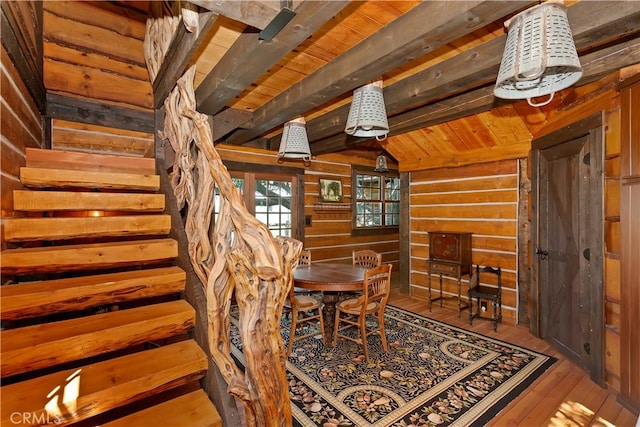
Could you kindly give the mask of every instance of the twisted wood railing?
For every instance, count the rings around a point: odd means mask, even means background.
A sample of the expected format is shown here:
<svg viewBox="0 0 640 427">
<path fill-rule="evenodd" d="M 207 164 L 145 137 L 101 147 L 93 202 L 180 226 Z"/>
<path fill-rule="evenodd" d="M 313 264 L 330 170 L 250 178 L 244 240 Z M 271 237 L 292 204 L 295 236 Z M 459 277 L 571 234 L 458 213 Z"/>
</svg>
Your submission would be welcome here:
<svg viewBox="0 0 640 427">
<path fill-rule="evenodd" d="M 216 364 L 227 382 L 229 392 L 240 400 L 244 407 L 247 426 L 291 426 L 291 410 L 286 375 L 286 353 L 280 333 L 280 324 L 282 309 L 302 247 L 301 241 L 283 237 L 273 237 L 267 226 L 259 221 L 246 209 L 239 190 L 235 187 L 227 170 L 214 147 L 212 133 L 206 115 L 197 112 L 193 84 L 195 69 L 194 65 L 182 77 L 165 101 L 166 116 L 161 137 L 169 141 L 176 154 L 170 176 L 180 210 L 186 208 L 185 230 L 187 234 L 189 255 L 195 271 L 205 287 L 209 326 L 208 335 L 210 350 Z M 246 364 L 245 374 L 238 368 L 231 356 L 230 327 L 230 308 L 234 291 L 239 310 L 239 327 Z M 219 191 L 219 212 L 213 225 L 214 185 Z"/>
</svg>

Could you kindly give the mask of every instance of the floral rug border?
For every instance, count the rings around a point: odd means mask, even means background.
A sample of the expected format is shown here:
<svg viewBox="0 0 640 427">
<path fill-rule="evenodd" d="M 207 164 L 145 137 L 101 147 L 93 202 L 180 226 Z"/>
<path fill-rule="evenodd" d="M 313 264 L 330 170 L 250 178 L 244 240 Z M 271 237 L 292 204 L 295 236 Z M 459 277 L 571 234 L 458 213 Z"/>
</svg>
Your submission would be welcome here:
<svg viewBox="0 0 640 427">
<path fill-rule="evenodd" d="M 437 344 L 421 355 L 431 362 L 431 352 L 439 353 L 458 368 L 442 372 L 437 382 L 415 397 L 408 398 L 383 385 L 387 378 L 381 376 L 377 381 L 330 391 L 326 388 L 331 386 L 331 377 L 324 385 L 309 375 L 318 375 L 318 360 L 332 358 L 332 350 L 324 347 L 319 339 L 310 339 L 297 343 L 287 363 L 287 373 L 292 401 L 292 410 L 295 426 L 357 426 L 388 427 L 449 425 L 454 426 L 481 426 L 491 419 L 554 363 L 556 359 L 538 352 L 466 330 L 388 305 L 385 314 L 386 323 L 403 328 L 414 328 L 418 336 L 429 335 Z M 233 344 L 232 353 L 240 365 L 244 367 L 244 354 Z M 386 327 L 391 353 L 396 347 L 393 343 L 393 327 Z M 357 369 L 358 361 L 348 360 L 339 367 Z M 286 342 L 288 331 L 282 331 Z M 363 398 L 376 399 L 372 403 Z M 425 368 L 414 366 L 415 371 Z M 305 354 L 312 355 L 308 361 Z"/>
</svg>

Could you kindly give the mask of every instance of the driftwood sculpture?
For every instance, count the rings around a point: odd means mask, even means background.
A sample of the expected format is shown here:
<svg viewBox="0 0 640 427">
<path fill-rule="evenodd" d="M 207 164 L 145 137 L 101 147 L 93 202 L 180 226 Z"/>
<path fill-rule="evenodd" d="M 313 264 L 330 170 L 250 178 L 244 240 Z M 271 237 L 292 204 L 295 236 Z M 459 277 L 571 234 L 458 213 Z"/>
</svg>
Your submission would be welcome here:
<svg viewBox="0 0 640 427">
<path fill-rule="evenodd" d="M 280 237 L 274 238 L 268 228 L 247 211 L 241 196 L 214 147 L 211 130 L 206 115 L 197 112 L 193 84 L 196 67 L 191 67 L 178 82 L 177 86 L 165 101 L 166 114 L 163 137 L 169 141 L 176 154 L 171 175 L 171 181 L 181 209 L 186 206 L 185 228 L 189 241 L 189 254 L 196 273 L 206 288 L 209 328 L 208 335 L 211 354 L 228 384 L 229 392 L 243 402 L 247 426 L 291 426 L 291 412 L 285 366 L 286 354 L 280 333 L 280 324 L 282 309 L 303 244 L 294 239 Z M 239 310 L 239 326 L 246 363 L 245 373 L 238 369 L 231 356 L 230 329 L 230 306 L 234 291 Z M 214 186 L 218 187 L 220 211 L 211 230 L 212 212 L 214 204 Z"/>
</svg>

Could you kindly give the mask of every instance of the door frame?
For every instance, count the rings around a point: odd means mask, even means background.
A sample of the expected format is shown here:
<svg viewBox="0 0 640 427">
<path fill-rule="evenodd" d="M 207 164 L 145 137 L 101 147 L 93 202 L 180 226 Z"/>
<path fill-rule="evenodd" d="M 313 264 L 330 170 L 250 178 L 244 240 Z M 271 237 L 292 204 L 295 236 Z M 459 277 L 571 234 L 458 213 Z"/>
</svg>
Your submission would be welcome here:
<svg viewBox="0 0 640 427">
<path fill-rule="evenodd" d="M 531 188 L 532 193 L 531 206 L 532 219 L 531 230 L 531 286 L 529 298 L 530 316 L 530 331 L 539 338 L 541 334 L 540 303 L 540 276 L 539 272 L 540 260 L 535 254 L 540 238 L 540 193 L 539 172 L 542 150 L 582 137 L 588 136 L 590 163 L 590 183 L 589 226 L 590 270 L 588 287 L 592 295 L 600 295 L 600 298 L 590 298 L 589 316 L 591 321 L 590 330 L 591 330 L 590 343 L 591 351 L 587 359 L 587 368 L 593 381 L 602 386 L 604 385 L 604 332 L 604 173 L 604 124 L 603 113 L 600 112 L 533 140 L 531 152 L 532 173 Z"/>
</svg>

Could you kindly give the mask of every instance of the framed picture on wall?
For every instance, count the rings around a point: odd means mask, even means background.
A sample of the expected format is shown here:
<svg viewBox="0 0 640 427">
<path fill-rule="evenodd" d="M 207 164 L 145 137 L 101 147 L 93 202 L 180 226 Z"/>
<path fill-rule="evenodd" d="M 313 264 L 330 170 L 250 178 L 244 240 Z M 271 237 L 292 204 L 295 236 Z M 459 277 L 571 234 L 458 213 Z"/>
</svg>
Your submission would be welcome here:
<svg viewBox="0 0 640 427">
<path fill-rule="evenodd" d="M 320 198 L 322 202 L 342 202 L 342 183 L 340 179 L 326 179 L 322 178 L 319 180 L 320 190 Z"/>
</svg>

